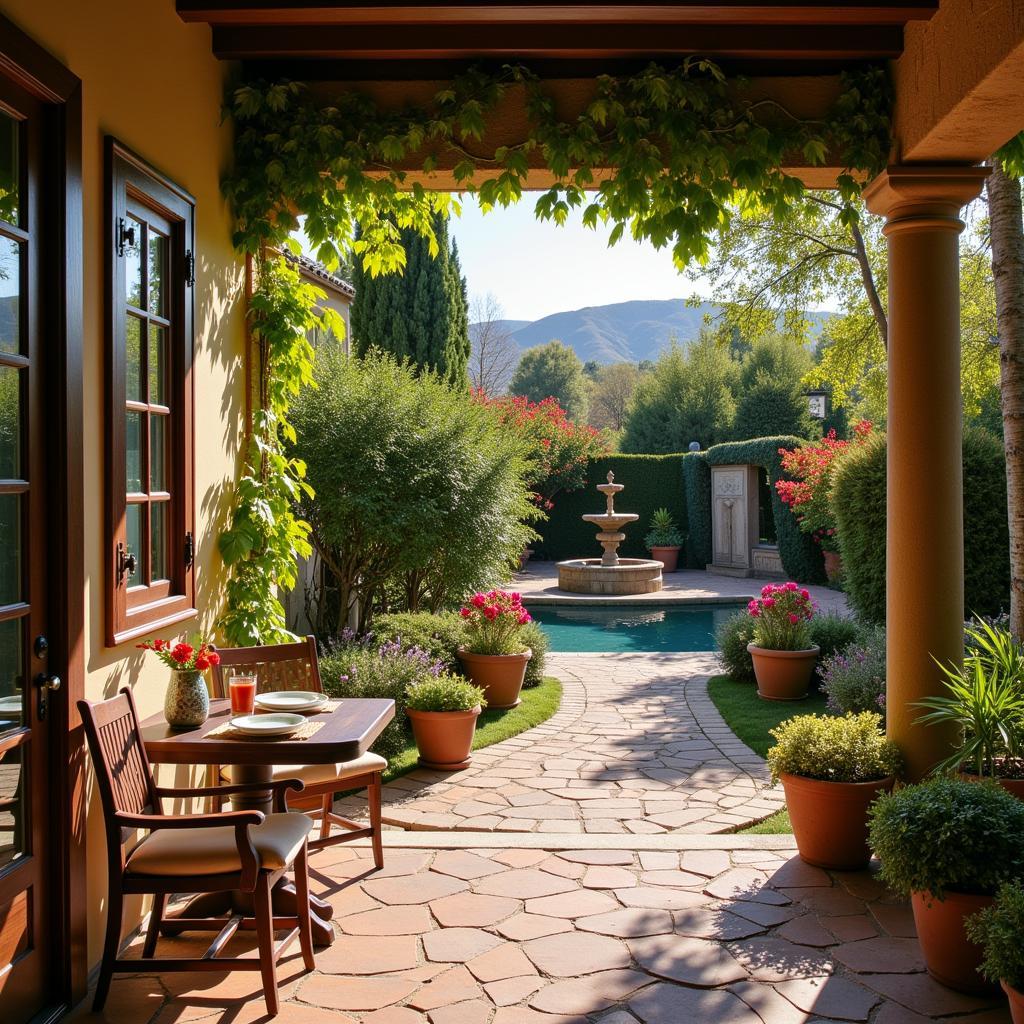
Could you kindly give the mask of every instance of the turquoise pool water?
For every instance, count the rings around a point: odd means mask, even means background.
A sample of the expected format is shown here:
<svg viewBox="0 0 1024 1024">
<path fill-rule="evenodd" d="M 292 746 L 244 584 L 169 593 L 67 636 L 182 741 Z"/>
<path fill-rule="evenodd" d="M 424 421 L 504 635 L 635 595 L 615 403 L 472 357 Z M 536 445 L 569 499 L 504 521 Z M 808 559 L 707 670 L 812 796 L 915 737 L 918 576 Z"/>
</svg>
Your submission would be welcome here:
<svg viewBox="0 0 1024 1024">
<path fill-rule="evenodd" d="M 714 634 L 720 623 L 734 613 L 740 605 L 728 604 L 702 605 L 620 606 L 573 606 L 531 605 L 528 610 L 550 638 L 552 651 L 569 652 L 608 652 L 707 651 L 715 649 Z"/>
</svg>

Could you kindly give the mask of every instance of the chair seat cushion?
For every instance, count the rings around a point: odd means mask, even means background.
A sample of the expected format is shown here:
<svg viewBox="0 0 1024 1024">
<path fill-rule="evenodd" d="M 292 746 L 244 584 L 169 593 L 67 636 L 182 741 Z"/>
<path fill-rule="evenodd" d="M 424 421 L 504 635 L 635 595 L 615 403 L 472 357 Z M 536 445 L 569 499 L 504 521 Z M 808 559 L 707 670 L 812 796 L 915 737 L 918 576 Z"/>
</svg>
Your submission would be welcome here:
<svg viewBox="0 0 1024 1024">
<path fill-rule="evenodd" d="M 302 780 L 307 786 L 335 780 L 342 780 L 359 775 L 385 770 L 388 761 L 370 751 L 353 760 L 335 763 L 306 765 L 279 765 L 273 767 L 273 781 L 295 778 Z M 230 767 L 226 766 L 221 769 L 222 778 L 230 780 Z M 301 794 L 289 794 L 294 798 L 301 798 Z"/>
<path fill-rule="evenodd" d="M 205 828 L 162 829 L 151 833 L 133 850 L 126 864 L 127 873 L 138 875 L 200 875 L 226 873 L 242 870 L 233 826 Z M 273 871 L 287 867 L 298 853 L 312 823 L 308 816 L 299 812 L 270 813 L 259 826 L 250 826 L 249 832 L 262 868 Z"/>
</svg>

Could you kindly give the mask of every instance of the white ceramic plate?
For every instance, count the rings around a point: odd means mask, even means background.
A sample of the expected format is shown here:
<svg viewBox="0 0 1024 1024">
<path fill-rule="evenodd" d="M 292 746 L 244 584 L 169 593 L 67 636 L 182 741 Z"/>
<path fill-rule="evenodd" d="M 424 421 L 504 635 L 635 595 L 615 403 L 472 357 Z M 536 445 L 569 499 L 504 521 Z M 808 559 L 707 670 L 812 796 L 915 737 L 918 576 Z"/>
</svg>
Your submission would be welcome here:
<svg viewBox="0 0 1024 1024">
<path fill-rule="evenodd" d="M 243 716 L 232 719 L 231 724 L 240 731 L 249 735 L 272 736 L 285 736 L 295 732 L 304 724 L 305 720 L 302 716 L 295 714 L 275 713 L 257 715 Z"/>
<path fill-rule="evenodd" d="M 16 715 L 20 716 L 22 709 L 22 698 L 19 694 L 11 696 L 0 698 L 0 714 L 7 715 Z"/>
<path fill-rule="evenodd" d="M 328 698 L 325 694 L 312 691 L 275 691 L 257 695 L 255 699 L 256 706 L 273 711 L 307 711 L 321 706 L 326 703 Z"/>
</svg>

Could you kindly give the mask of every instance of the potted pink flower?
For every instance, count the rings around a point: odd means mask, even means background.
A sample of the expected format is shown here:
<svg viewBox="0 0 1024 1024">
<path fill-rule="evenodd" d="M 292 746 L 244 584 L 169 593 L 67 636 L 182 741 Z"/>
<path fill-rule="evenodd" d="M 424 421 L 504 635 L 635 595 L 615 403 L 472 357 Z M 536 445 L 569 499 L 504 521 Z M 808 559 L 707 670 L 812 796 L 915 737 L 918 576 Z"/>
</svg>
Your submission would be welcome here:
<svg viewBox="0 0 1024 1024">
<path fill-rule="evenodd" d="M 749 601 L 748 611 L 755 621 L 752 641 L 747 648 L 752 657 L 759 697 L 770 700 L 799 700 L 806 696 L 820 648 L 811 642 L 809 624 L 816 608 L 807 590 L 791 581 L 784 584 L 766 585 L 762 590 L 760 598 Z"/>
<path fill-rule="evenodd" d="M 528 662 L 532 656 L 532 650 L 526 646 L 521 637 L 522 628 L 531 621 L 531 617 L 522 604 L 520 594 L 493 590 L 487 593 L 476 593 L 460 613 L 465 623 L 465 643 L 458 651 L 458 655 L 470 679 L 484 690 L 487 704 L 490 708 L 510 708 L 518 704 Z"/>
</svg>

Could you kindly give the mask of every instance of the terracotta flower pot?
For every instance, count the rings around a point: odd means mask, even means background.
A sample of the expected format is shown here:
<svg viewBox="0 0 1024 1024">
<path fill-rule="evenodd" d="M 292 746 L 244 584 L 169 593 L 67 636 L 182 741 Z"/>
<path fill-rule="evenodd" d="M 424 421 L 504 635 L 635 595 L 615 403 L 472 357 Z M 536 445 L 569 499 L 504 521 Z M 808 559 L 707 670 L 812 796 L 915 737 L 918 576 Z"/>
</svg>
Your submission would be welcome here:
<svg viewBox="0 0 1024 1024">
<path fill-rule="evenodd" d="M 841 576 L 842 570 L 842 559 L 840 553 L 832 551 L 823 551 L 824 563 L 824 567 L 827 579 L 831 582 Z"/>
<path fill-rule="evenodd" d="M 996 780 L 1000 786 L 1019 799 L 1024 801 L 1024 779 L 1014 778 L 1007 778 L 997 777 Z M 967 772 L 961 772 L 960 777 L 966 781 L 977 782 L 981 777 L 975 774 Z"/>
<path fill-rule="evenodd" d="M 746 648 L 752 657 L 754 670 L 758 688 L 758 695 L 764 699 L 783 701 L 803 699 L 807 694 L 810 682 L 820 651 L 818 646 L 796 651 L 772 650 L 749 643 Z"/>
<path fill-rule="evenodd" d="M 520 570 L 525 569 L 530 559 L 534 553 L 534 549 L 529 548 L 524 548 L 520 556 L 519 566 Z"/>
<path fill-rule="evenodd" d="M 914 892 L 910 898 L 919 942 L 923 952 L 928 972 L 936 980 L 950 988 L 964 993 L 988 993 L 997 990 L 977 970 L 982 961 L 983 949 L 968 939 L 964 925 L 965 918 L 993 904 L 993 897 L 947 891 L 942 901 L 934 899 L 930 893 Z"/>
<path fill-rule="evenodd" d="M 807 863 L 831 870 L 856 870 L 867 866 L 871 856 L 867 841 L 867 816 L 869 804 L 881 793 L 891 791 L 895 781 L 892 776 L 883 779 L 858 783 L 831 782 L 782 773 L 781 779 L 800 857 Z"/>
<path fill-rule="evenodd" d="M 518 705 L 527 665 L 532 657 L 532 650 L 528 649 L 520 654 L 502 655 L 488 655 L 476 654 L 459 648 L 458 655 L 471 681 L 484 689 L 488 707 L 494 709 L 505 709 Z"/>
<path fill-rule="evenodd" d="M 650 549 L 652 559 L 663 563 L 663 572 L 675 572 L 677 569 L 679 552 L 682 549 L 678 546 L 655 546 Z"/>
<path fill-rule="evenodd" d="M 421 766 L 432 769 L 450 771 L 467 767 L 471 761 L 471 751 L 477 720 L 482 710 L 479 705 L 470 711 L 421 711 L 410 709 L 405 710 L 411 721 L 416 744 L 420 755 L 418 761 Z"/>
<path fill-rule="evenodd" d="M 1012 1024 L 1024 1024 L 1024 994 L 1003 981 L 1000 984 L 1009 1001 Z"/>
</svg>

